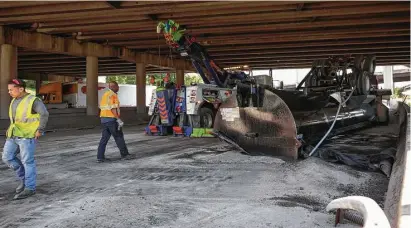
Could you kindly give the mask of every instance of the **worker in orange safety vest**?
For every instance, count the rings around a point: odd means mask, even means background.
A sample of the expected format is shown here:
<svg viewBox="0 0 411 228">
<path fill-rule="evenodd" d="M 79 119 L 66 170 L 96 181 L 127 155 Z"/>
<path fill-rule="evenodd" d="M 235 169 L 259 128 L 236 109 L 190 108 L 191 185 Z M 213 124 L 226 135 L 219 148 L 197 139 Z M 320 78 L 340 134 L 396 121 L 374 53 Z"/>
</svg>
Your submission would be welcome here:
<svg viewBox="0 0 411 228">
<path fill-rule="evenodd" d="M 100 116 L 102 127 L 102 136 L 98 147 L 97 158 L 97 162 L 101 162 L 110 161 L 105 156 L 106 145 L 112 135 L 120 151 L 121 157 L 123 159 L 130 159 L 131 157 L 129 153 L 124 139 L 124 135 L 122 129 L 124 122 L 120 118 L 120 104 L 117 93 L 118 93 L 119 89 L 118 83 L 112 80 L 109 84 L 109 90 L 104 93 L 100 102 Z"/>
</svg>

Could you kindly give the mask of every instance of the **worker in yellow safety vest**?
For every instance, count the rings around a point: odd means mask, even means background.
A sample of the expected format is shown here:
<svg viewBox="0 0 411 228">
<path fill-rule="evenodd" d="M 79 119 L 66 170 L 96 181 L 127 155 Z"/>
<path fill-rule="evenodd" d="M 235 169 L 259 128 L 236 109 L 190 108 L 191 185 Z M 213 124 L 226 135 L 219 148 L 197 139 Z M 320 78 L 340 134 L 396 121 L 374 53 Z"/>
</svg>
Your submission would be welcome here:
<svg viewBox="0 0 411 228">
<path fill-rule="evenodd" d="M 119 89 L 118 83 L 112 80 L 109 84 L 109 90 L 104 93 L 100 102 L 100 116 L 102 127 L 102 136 L 98 147 L 97 158 L 97 162 L 109 161 L 109 159 L 105 158 L 105 152 L 106 146 L 111 136 L 112 135 L 120 151 L 121 157 L 123 159 L 129 159 L 131 158 L 124 140 L 124 135 L 122 129 L 124 124 L 120 117 L 120 104 L 117 93 L 118 93 Z"/>
<path fill-rule="evenodd" d="M 2 159 L 9 167 L 15 171 L 20 181 L 20 183 L 16 189 L 16 194 L 13 199 L 23 199 L 35 194 L 37 173 L 34 155 L 38 138 L 43 135 L 48 120 L 49 114 L 43 102 L 38 98 L 26 92 L 26 85 L 24 81 L 19 79 L 13 79 L 8 84 L 8 91 L 11 97 L 13 98 L 10 104 L 9 109 L 10 126 L 7 130 L 6 136 L 6 140 L 3 151 Z M 21 160 L 16 156 L 20 153 Z"/>
</svg>

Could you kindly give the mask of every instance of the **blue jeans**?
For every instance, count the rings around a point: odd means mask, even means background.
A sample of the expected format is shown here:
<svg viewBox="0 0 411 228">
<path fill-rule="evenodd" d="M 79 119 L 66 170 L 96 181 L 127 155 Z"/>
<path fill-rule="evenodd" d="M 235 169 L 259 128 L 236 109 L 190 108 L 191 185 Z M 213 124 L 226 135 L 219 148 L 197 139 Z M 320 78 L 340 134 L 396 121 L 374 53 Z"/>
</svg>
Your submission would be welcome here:
<svg viewBox="0 0 411 228">
<path fill-rule="evenodd" d="M 34 190 L 36 189 L 36 178 L 37 174 L 36 169 L 36 164 L 34 156 L 35 151 L 36 147 L 36 139 L 32 138 L 31 139 L 19 138 L 13 138 L 15 137 L 6 139 L 3 151 L 2 159 L 9 167 L 15 171 L 19 179 L 25 182 L 25 186 L 27 189 Z M 20 153 L 21 161 L 17 156 L 18 153 Z"/>
<path fill-rule="evenodd" d="M 105 159 L 105 152 L 106 146 L 111 136 L 113 136 L 122 157 L 128 155 L 129 153 L 126 144 L 125 145 L 124 135 L 121 129 L 119 131 L 118 128 L 118 123 L 115 121 L 111 121 L 107 122 L 102 122 L 102 137 L 99 144 L 98 148 L 97 159 Z"/>
</svg>

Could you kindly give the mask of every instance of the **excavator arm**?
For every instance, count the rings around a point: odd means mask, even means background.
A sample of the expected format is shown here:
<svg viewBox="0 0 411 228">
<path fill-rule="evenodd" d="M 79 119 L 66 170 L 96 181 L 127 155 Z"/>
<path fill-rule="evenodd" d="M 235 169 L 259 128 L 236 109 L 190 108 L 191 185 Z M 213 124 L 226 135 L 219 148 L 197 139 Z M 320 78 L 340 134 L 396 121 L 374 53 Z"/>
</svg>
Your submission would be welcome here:
<svg viewBox="0 0 411 228">
<path fill-rule="evenodd" d="M 224 88 L 228 86 L 229 79 L 243 80 L 247 80 L 247 75 L 243 72 L 231 72 L 221 69 L 212 59 L 209 55 L 207 51 L 202 45 L 198 43 L 194 37 L 187 34 L 185 29 L 177 23 L 172 20 L 168 20 L 165 22 L 159 22 L 157 26 L 157 34 L 162 32 L 165 38 L 168 45 L 176 52 L 191 59 L 193 65 L 201 76 L 205 84 L 215 84 L 220 87 Z M 207 71 L 207 74 L 211 76 L 212 80 L 210 81 L 209 76 L 208 78 L 203 70 L 204 67 Z"/>
</svg>

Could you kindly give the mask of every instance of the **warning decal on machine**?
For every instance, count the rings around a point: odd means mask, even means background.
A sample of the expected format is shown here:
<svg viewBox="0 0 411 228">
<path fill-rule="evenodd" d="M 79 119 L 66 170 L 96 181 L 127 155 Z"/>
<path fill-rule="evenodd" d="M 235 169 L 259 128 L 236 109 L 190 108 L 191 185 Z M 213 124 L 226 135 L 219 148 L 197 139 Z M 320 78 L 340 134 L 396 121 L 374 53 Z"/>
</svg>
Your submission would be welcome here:
<svg viewBox="0 0 411 228">
<path fill-rule="evenodd" d="M 220 109 L 222 117 L 223 120 L 227 121 L 231 121 L 231 122 L 235 120 L 235 118 L 240 118 L 239 108 L 238 107 L 236 108 L 222 108 Z"/>
</svg>

